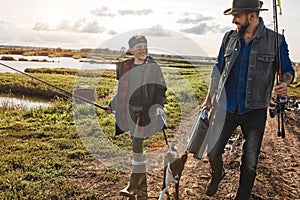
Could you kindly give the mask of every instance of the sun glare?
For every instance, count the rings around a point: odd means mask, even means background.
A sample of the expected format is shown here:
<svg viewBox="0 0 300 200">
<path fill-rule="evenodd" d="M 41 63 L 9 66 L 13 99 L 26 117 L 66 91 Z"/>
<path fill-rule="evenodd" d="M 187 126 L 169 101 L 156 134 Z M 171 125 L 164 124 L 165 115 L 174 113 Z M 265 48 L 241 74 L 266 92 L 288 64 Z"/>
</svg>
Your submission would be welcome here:
<svg viewBox="0 0 300 200">
<path fill-rule="evenodd" d="M 40 5 L 39 6 L 40 20 L 52 25 L 55 26 L 64 20 L 66 20 L 72 11 L 73 10 L 65 1 L 53 0 L 52 1 L 48 1 L 42 4 L 43 3 L 36 3 Z"/>
<path fill-rule="evenodd" d="M 54 25 L 59 23 L 64 20 L 65 20 L 65 16 L 66 17 L 63 10 L 58 8 L 51 8 L 53 9 L 48 9 L 45 14 L 45 18 L 48 22 L 49 23 Z"/>
</svg>

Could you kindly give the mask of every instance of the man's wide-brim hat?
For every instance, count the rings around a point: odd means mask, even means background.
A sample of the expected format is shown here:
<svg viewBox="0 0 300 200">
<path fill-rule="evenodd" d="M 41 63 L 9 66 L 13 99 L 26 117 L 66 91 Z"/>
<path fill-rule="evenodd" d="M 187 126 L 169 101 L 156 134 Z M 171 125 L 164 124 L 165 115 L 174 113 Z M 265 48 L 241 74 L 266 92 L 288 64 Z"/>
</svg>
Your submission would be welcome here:
<svg viewBox="0 0 300 200">
<path fill-rule="evenodd" d="M 224 15 L 236 14 L 252 12 L 262 11 L 266 11 L 269 9 L 262 9 L 263 2 L 258 0 L 233 0 L 232 7 L 224 11 Z"/>
</svg>

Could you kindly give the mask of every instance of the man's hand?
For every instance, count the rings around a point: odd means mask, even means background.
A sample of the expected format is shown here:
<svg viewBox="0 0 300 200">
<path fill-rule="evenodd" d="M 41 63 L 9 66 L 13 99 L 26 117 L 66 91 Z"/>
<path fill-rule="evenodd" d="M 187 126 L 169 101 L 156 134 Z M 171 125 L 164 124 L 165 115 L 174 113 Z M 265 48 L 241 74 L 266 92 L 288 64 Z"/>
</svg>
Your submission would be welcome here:
<svg viewBox="0 0 300 200">
<path fill-rule="evenodd" d="M 288 89 L 288 85 L 293 81 L 293 75 L 288 72 L 282 75 L 282 79 L 278 85 L 274 86 L 274 92 L 276 95 L 287 96 Z"/>
<path fill-rule="evenodd" d="M 274 87 L 274 92 L 276 95 L 287 96 L 288 88 L 288 84 L 283 82 L 281 82 L 281 83 L 275 86 Z"/>
<path fill-rule="evenodd" d="M 201 109 L 205 106 L 207 107 L 207 111 L 209 111 L 211 108 L 212 107 L 211 98 L 210 94 L 208 93 L 205 100 L 201 106 L 198 108 Z"/>
</svg>

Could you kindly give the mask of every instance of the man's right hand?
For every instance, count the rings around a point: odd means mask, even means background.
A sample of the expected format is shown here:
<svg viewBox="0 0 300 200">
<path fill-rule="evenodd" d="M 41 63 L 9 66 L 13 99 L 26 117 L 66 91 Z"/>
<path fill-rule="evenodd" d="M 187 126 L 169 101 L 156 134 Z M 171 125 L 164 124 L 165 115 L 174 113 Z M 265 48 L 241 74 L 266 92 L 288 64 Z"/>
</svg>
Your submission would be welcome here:
<svg viewBox="0 0 300 200">
<path fill-rule="evenodd" d="M 205 105 L 207 107 L 207 111 L 209 111 L 211 108 L 212 107 L 210 94 L 208 93 L 205 100 L 201 106 L 200 107 L 201 110 Z"/>
</svg>

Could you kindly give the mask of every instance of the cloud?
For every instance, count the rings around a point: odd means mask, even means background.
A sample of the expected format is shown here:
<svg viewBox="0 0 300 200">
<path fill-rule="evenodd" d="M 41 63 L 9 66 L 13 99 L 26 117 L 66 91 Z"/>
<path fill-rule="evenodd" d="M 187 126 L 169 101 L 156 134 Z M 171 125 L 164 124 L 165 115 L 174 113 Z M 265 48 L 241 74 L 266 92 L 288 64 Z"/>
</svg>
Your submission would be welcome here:
<svg viewBox="0 0 300 200">
<path fill-rule="evenodd" d="M 108 32 L 109 35 L 115 35 L 119 33 L 113 30 L 111 30 L 109 31 Z"/>
<path fill-rule="evenodd" d="M 191 28 L 184 29 L 180 30 L 185 33 L 191 33 L 201 35 L 205 35 L 209 30 L 209 28 L 206 23 L 201 23 L 203 24 L 200 24 Z"/>
<path fill-rule="evenodd" d="M 0 20 L 0 24 L 9 25 L 12 23 L 2 20 Z"/>
<path fill-rule="evenodd" d="M 38 31 L 48 31 L 52 29 L 50 28 L 49 24 L 43 23 L 41 22 L 37 22 L 33 28 L 33 30 Z"/>
<path fill-rule="evenodd" d="M 38 22 L 37 22 L 33 28 L 33 30 L 38 31 L 67 31 L 79 33 L 100 33 L 104 32 L 105 28 L 99 26 L 98 22 L 94 21 L 87 21 L 84 19 L 80 19 L 73 23 L 72 22 L 68 20 L 64 20 L 62 21 L 58 24 L 54 26 L 52 26 L 46 23 Z"/>
<path fill-rule="evenodd" d="M 102 8 L 95 9 L 91 11 L 92 14 L 96 16 L 103 17 L 114 17 L 116 14 L 112 12 L 108 12 L 111 10 L 107 7 L 103 6 Z"/>
<path fill-rule="evenodd" d="M 190 33 L 200 35 L 204 35 L 208 33 L 208 32 L 215 33 L 223 33 L 230 29 L 230 27 L 226 26 L 219 25 L 217 24 L 213 24 L 201 23 L 198 25 L 190 28 L 182 29 L 180 30 L 185 33 Z"/>
<path fill-rule="evenodd" d="M 166 29 L 164 29 L 161 25 L 157 25 L 151 28 L 138 29 L 125 32 L 116 35 L 105 41 L 101 43 L 100 48 L 108 48 L 114 50 L 119 50 L 123 47 L 128 48 L 128 40 L 134 35 L 141 34 L 146 36 L 148 42 L 149 52 L 154 53 L 164 54 L 185 55 L 207 55 L 200 45 L 195 42 L 181 33 Z"/>
<path fill-rule="evenodd" d="M 215 19 L 214 17 L 204 17 L 203 15 L 199 14 L 192 14 L 186 13 L 183 15 L 187 15 L 190 17 L 185 17 L 177 20 L 177 23 L 184 24 L 196 24 L 207 21 Z"/>
<path fill-rule="evenodd" d="M 105 30 L 104 27 L 99 27 L 98 22 L 94 21 L 93 22 L 89 22 L 83 25 L 81 28 L 80 32 L 85 33 L 100 33 L 104 31 Z"/>
<path fill-rule="evenodd" d="M 193 26 L 189 28 L 181 29 L 180 31 L 184 33 L 190 33 L 198 35 L 204 35 L 208 33 L 223 33 L 229 30 L 230 30 L 231 27 L 222 25 L 214 22 L 215 18 L 211 16 L 204 16 L 201 14 L 184 12 L 183 15 L 184 17 L 181 18 L 176 21 L 179 24 L 186 25 L 190 25 L 192 24 L 195 26 Z M 198 25 L 195 25 L 193 24 L 197 24 Z"/>
<path fill-rule="evenodd" d="M 172 35 L 170 33 L 165 31 L 164 29 L 163 31 L 163 27 L 159 25 L 157 25 L 153 27 L 146 30 L 143 34 L 146 35 L 156 37 L 168 37 Z"/>
<path fill-rule="evenodd" d="M 71 22 L 68 20 L 64 20 L 62 21 L 56 26 L 56 30 L 63 30 L 68 31 L 73 29 Z M 77 24 L 77 22 L 75 22 L 74 27 L 78 27 Z"/>
<path fill-rule="evenodd" d="M 33 41 L 37 41 L 38 39 L 37 35 L 32 33 L 32 30 L 24 28 L 25 27 L 20 26 L 16 26 L 15 24 L 6 23 L 0 26 L 0 32 L 3 34 L 0 34 L 0 42 L 1 44 L 16 45 L 21 45 L 25 43 L 33 43 Z"/>
<path fill-rule="evenodd" d="M 92 10 L 91 13 L 96 16 L 101 17 L 113 17 L 118 14 L 121 16 L 130 15 L 136 15 L 141 16 L 148 15 L 154 12 L 152 11 L 154 10 L 148 9 L 132 10 L 126 9 L 128 10 L 118 10 L 116 14 L 115 12 L 110 10 L 111 9 L 103 5 L 103 7 Z"/>
<path fill-rule="evenodd" d="M 154 10 L 148 9 L 142 9 L 140 10 L 118 10 L 119 15 L 123 16 L 126 15 L 136 15 L 140 16 L 144 15 L 148 15 L 154 12 L 152 11 Z"/>
<path fill-rule="evenodd" d="M 79 34 L 75 32 L 57 31 L 48 32 L 46 31 L 35 31 L 31 28 L 28 28 L 24 26 L 20 26 L 13 24 L 7 25 L 0 25 L 0 32 L 3 34 L 0 34 L 0 44 L 11 45 L 37 46 L 42 47 L 53 47 L 74 48 L 93 47 L 100 43 L 102 38 L 97 34 L 91 34 L 85 33 Z"/>
</svg>

